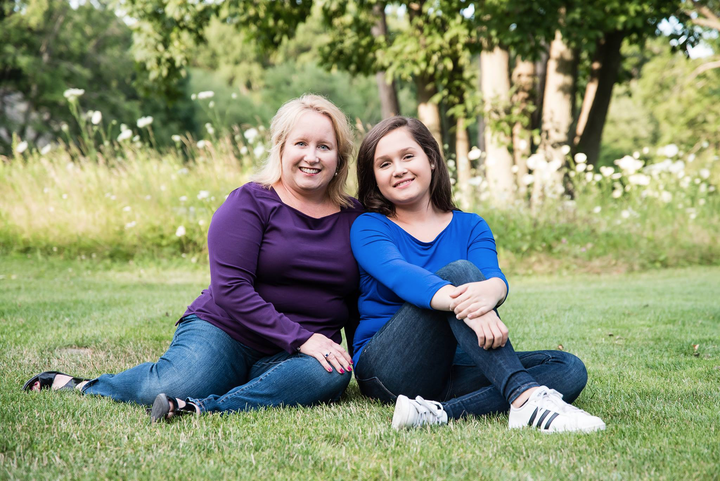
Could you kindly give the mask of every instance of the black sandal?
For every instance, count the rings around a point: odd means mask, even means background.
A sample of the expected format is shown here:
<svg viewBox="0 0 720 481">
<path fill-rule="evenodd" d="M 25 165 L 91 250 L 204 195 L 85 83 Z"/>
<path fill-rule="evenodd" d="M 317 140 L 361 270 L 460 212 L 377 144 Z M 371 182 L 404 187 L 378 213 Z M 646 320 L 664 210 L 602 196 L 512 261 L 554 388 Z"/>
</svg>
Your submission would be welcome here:
<svg viewBox="0 0 720 481">
<path fill-rule="evenodd" d="M 47 371 L 39 374 L 27 381 L 23 387 L 23 391 L 30 391 L 36 382 L 40 382 L 40 390 L 51 389 L 55 378 L 58 375 L 68 375 L 64 373 L 56 371 Z M 57 389 L 58 391 L 65 390 L 74 390 L 77 385 L 91 379 L 80 378 L 71 376 L 71 379 L 63 386 Z"/>
<path fill-rule="evenodd" d="M 154 423 L 168 420 L 168 417 L 171 412 L 171 407 L 173 407 L 172 412 L 173 417 L 189 414 L 197 414 L 195 407 L 195 405 L 187 402 L 182 408 L 178 408 L 179 404 L 178 399 L 173 397 L 168 396 L 164 393 L 161 393 L 156 396 L 151 409 L 149 409 L 151 418 L 151 423 Z"/>
</svg>

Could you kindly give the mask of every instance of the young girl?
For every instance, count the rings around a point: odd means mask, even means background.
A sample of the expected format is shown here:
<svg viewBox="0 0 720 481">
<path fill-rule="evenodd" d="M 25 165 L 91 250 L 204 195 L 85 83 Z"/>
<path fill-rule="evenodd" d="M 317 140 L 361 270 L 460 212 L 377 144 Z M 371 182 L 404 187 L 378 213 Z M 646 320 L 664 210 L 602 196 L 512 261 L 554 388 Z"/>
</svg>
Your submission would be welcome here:
<svg viewBox="0 0 720 481">
<path fill-rule="evenodd" d="M 453 205 L 449 175 L 436 141 L 420 120 L 396 117 L 384 120 L 369 132 L 359 150 L 358 165 L 359 199 L 368 210 L 354 222 L 351 232 L 352 250 L 360 266 L 361 284 L 360 308 L 361 320 L 354 337 L 355 369 L 361 391 L 369 397 L 396 404 L 392 427 L 418 426 L 427 423 L 446 423 L 449 418 L 509 411 L 509 428 L 529 426 L 545 432 L 604 430 L 604 421 L 568 404 L 577 398 L 588 380 L 584 364 L 576 356 L 560 351 L 515 352 L 508 338 L 508 330 L 496 312 L 508 294 L 508 284 L 498 264 L 494 238 L 486 222 L 477 215 L 460 211 Z"/>
</svg>

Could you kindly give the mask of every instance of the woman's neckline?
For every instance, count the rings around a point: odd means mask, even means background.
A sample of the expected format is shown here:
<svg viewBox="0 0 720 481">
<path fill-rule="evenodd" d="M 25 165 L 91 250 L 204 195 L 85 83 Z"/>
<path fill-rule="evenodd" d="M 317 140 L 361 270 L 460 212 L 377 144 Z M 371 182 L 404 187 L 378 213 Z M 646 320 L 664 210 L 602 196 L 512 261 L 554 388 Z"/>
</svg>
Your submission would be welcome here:
<svg viewBox="0 0 720 481">
<path fill-rule="evenodd" d="M 452 214 L 448 222 L 444 226 L 435 236 L 432 240 L 428 241 L 424 241 L 419 239 L 405 229 L 405 228 L 389 217 L 385 216 L 386 218 L 404 233 L 416 242 L 422 244 L 429 245 L 435 243 L 447 230 L 453 222 L 455 218 L 455 211 L 450 211 L 451 215 Z"/>
<path fill-rule="evenodd" d="M 295 207 L 285 202 L 280 196 L 275 187 L 271 185 L 269 189 L 275 196 L 279 202 L 288 208 L 297 213 L 305 217 L 316 220 L 322 220 L 336 215 L 342 212 L 342 207 L 337 211 L 323 216 L 317 217 L 311 215 L 306 213 Z"/>
</svg>

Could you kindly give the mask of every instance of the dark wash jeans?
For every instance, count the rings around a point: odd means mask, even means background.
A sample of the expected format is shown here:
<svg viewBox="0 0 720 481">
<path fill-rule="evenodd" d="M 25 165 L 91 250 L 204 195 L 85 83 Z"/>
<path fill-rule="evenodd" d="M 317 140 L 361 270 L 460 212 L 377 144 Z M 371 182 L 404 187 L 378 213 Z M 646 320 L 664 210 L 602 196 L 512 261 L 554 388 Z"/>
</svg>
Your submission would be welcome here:
<svg viewBox="0 0 720 481">
<path fill-rule="evenodd" d="M 282 352 L 271 356 L 261 353 L 233 339 L 221 329 L 191 314 L 180 321 L 169 349 L 154 363 L 144 363 L 117 374 L 105 374 L 89 382 L 83 389 L 83 394 L 106 396 L 117 401 L 151 405 L 156 396 L 163 392 L 171 396 L 186 399 L 190 398 L 206 412 L 242 411 L 271 406 L 304 406 L 338 400 L 350 381 L 351 374 L 328 373 L 315 358 L 299 353 Z"/>
<path fill-rule="evenodd" d="M 583 362 L 573 355 L 560 351 L 515 352 L 510 341 L 502 348 L 486 350 L 478 346 L 476 333 L 452 313 L 423 309 L 406 303 L 398 311 L 373 337 L 365 346 L 357 363 L 355 372 L 362 394 L 391 404 L 401 394 L 414 398 L 417 394 L 427 399 L 443 401 L 443 406 L 449 417 L 457 419 L 467 415 L 481 415 L 508 411 L 511 403 L 528 388 L 545 385 L 562 393 L 566 402 L 572 402 L 579 396 L 587 381 L 587 373 Z M 471 262 L 460 260 L 449 264 L 438 271 L 438 275 L 456 285 L 484 280 L 482 273 Z"/>
</svg>

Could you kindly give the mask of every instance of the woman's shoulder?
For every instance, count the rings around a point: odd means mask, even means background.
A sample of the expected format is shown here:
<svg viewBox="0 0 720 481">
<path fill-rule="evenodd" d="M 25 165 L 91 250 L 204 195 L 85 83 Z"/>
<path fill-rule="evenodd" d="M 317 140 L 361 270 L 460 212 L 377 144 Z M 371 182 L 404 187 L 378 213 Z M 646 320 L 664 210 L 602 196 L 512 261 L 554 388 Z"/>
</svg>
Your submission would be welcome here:
<svg viewBox="0 0 720 481">
<path fill-rule="evenodd" d="M 463 225 L 468 226 L 474 226 L 480 224 L 488 224 L 479 214 L 472 212 L 466 212 L 459 210 L 454 210 L 453 213 L 453 220 Z"/>
<path fill-rule="evenodd" d="M 346 207 L 341 207 L 341 211 L 346 213 L 353 214 L 357 217 L 365 212 L 363 205 L 355 198 L 351 196 L 346 196 L 346 200 L 350 201 L 351 205 Z"/>
</svg>

